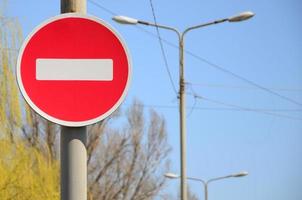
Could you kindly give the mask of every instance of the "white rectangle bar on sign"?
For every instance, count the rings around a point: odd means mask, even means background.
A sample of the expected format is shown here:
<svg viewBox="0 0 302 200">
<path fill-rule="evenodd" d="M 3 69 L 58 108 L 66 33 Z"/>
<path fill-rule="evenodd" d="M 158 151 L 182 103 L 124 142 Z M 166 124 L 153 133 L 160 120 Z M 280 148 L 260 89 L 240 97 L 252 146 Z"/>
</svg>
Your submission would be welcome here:
<svg viewBox="0 0 302 200">
<path fill-rule="evenodd" d="M 91 81 L 113 81 L 113 59 L 57 59 L 41 58 L 36 60 L 36 80 L 65 80 L 70 81 L 74 80 Z"/>
</svg>

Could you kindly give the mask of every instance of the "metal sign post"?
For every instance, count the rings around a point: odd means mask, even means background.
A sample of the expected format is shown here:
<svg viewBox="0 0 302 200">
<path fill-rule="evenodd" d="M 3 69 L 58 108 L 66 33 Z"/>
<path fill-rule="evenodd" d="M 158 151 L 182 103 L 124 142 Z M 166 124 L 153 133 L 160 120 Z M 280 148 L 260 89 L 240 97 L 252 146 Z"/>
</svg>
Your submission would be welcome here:
<svg viewBox="0 0 302 200">
<path fill-rule="evenodd" d="M 87 126 L 79 127 L 68 127 L 62 126 L 61 128 L 60 141 L 61 139 L 60 148 L 61 174 L 61 200 L 87 200 L 87 152 L 86 148 L 87 136 Z M 61 13 L 75 12 L 86 13 L 86 0 L 61 0 Z"/>
<path fill-rule="evenodd" d="M 61 200 L 87 200 L 87 155 L 86 146 L 87 134 L 87 130 L 86 126 L 82 127 L 64 127 L 64 125 L 61 129 L 61 143 L 60 147 L 61 165 Z"/>
</svg>

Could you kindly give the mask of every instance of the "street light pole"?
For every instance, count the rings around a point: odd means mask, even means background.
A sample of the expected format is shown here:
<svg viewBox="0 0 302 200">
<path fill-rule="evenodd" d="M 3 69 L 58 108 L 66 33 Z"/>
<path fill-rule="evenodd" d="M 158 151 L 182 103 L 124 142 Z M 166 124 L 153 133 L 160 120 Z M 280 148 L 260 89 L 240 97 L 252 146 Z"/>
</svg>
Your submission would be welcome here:
<svg viewBox="0 0 302 200">
<path fill-rule="evenodd" d="M 179 95 L 180 125 L 180 151 L 181 163 L 180 165 L 181 169 L 181 199 L 183 200 L 187 200 L 187 196 L 186 169 L 186 124 L 185 95 L 185 86 L 184 65 L 184 34 L 181 34 L 179 41 L 179 67 L 180 65 L 179 74 Z"/>
<path fill-rule="evenodd" d="M 199 178 L 187 177 L 188 180 L 192 180 L 194 181 L 201 182 L 203 184 L 204 188 L 204 193 L 205 197 L 204 200 L 208 200 L 208 187 L 209 183 L 220 180 L 230 178 L 236 178 L 246 176 L 248 175 L 248 172 L 244 171 L 238 173 L 225 176 L 213 178 L 206 181 L 202 179 Z M 172 179 L 179 178 L 180 176 L 176 174 L 171 173 L 167 173 L 166 172 L 165 177 Z"/>
<path fill-rule="evenodd" d="M 179 31 L 175 28 L 167 26 L 144 21 L 124 16 L 115 16 L 111 19 L 121 24 L 135 25 L 139 24 L 156 27 L 173 31 L 177 34 L 179 43 L 179 108 L 180 116 L 179 114 L 180 126 L 180 165 L 181 173 L 180 177 L 181 181 L 181 200 L 187 200 L 187 186 L 186 182 L 187 178 L 186 173 L 186 120 L 185 97 L 185 87 L 184 64 L 184 37 L 189 31 L 207 26 L 216 24 L 228 21 L 229 22 L 237 22 L 241 21 L 246 20 L 254 16 L 254 13 L 247 11 L 249 12 L 244 12 L 232 17 L 219 20 L 190 27 L 186 29 L 182 32 Z"/>
<path fill-rule="evenodd" d="M 204 188 L 205 200 L 208 200 L 208 185 L 206 182 L 204 185 Z"/>
</svg>

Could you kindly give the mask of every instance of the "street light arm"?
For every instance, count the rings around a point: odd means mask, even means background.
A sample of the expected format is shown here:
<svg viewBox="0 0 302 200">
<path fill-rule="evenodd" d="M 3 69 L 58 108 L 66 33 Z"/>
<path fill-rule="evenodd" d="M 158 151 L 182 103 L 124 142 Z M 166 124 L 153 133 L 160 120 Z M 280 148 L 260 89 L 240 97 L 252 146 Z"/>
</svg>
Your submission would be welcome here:
<svg viewBox="0 0 302 200">
<path fill-rule="evenodd" d="M 225 179 L 233 177 L 233 175 L 229 175 L 227 176 L 220 177 L 209 179 L 207 182 L 207 184 L 211 182 L 217 181 L 223 179 Z"/>
<path fill-rule="evenodd" d="M 184 30 L 186 31 L 183 32 L 183 36 L 184 35 L 188 32 L 195 29 L 201 28 L 203 27 L 212 25 L 225 22 L 229 20 L 226 18 L 225 19 L 217 20 L 211 22 L 198 25 L 190 27 Z"/>
<path fill-rule="evenodd" d="M 138 24 L 142 24 L 144 25 L 156 27 L 168 30 L 170 30 L 176 33 L 180 39 L 181 34 L 177 29 L 169 26 L 157 24 L 153 23 L 140 20 L 137 21 Z"/>
<path fill-rule="evenodd" d="M 236 178 L 246 176 L 248 175 L 248 172 L 246 171 L 241 171 L 241 172 L 225 176 L 215 178 L 211 179 L 210 179 L 206 182 L 208 183 L 219 180 L 229 178 Z"/>
<path fill-rule="evenodd" d="M 116 21 L 117 23 L 129 25 L 133 25 L 140 24 L 148 26 L 151 26 L 168 30 L 170 30 L 176 33 L 180 41 L 181 35 L 181 33 L 175 28 L 163 25 L 153 23 L 141 20 L 140 20 L 133 18 L 130 17 L 117 15 L 112 18 L 112 20 Z"/>
</svg>

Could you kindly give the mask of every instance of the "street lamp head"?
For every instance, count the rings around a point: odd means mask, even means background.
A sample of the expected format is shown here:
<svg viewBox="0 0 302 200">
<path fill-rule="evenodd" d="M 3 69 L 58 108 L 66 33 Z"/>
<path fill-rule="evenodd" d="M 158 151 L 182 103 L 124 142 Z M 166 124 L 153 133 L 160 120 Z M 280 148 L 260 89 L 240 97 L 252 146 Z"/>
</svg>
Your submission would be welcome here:
<svg viewBox="0 0 302 200">
<path fill-rule="evenodd" d="M 138 20 L 136 19 L 124 16 L 114 16 L 112 19 L 117 22 L 123 24 L 132 24 L 134 25 L 138 23 Z"/>
<path fill-rule="evenodd" d="M 238 22 L 246 20 L 251 18 L 255 15 L 254 13 L 250 11 L 245 11 L 247 12 L 243 12 L 235 16 L 228 18 L 228 21 L 231 22 Z"/>
<path fill-rule="evenodd" d="M 249 175 L 248 174 L 248 172 L 244 171 L 240 172 L 236 174 L 233 174 L 232 177 L 241 177 Z"/>
<path fill-rule="evenodd" d="M 172 173 L 167 173 L 163 176 L 167 177 L 165 178 L 176 179 L 180 177 L 179 175 Z"/>
</svg>

